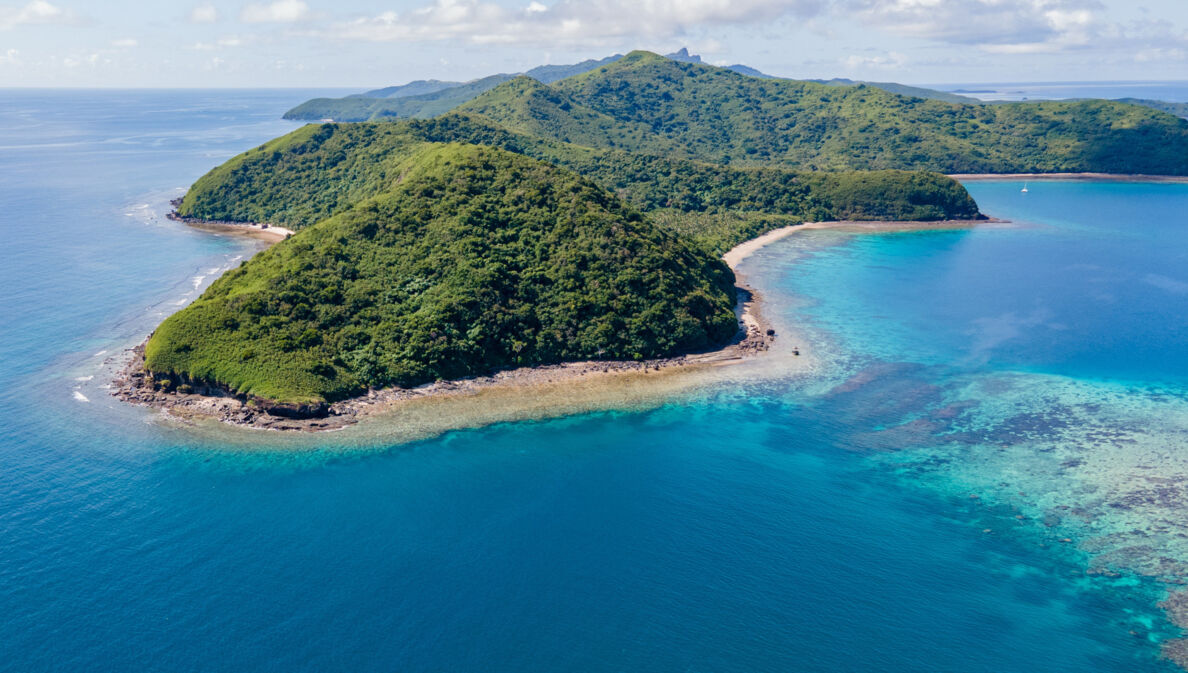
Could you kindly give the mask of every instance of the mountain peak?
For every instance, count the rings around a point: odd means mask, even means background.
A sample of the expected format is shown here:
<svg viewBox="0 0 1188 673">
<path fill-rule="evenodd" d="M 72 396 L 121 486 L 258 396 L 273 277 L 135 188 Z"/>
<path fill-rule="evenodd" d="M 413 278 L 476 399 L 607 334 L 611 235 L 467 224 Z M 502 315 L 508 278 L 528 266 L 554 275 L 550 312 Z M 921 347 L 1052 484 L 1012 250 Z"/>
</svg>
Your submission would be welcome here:
<svg viewBox="0 0 1188 673">
<path fill-rule="evenodd" d="M 681 62 L 694 63 L 703 63 L 703 61 L 699 55 L 694 55 L 690 54 L 687 47 L 683 47 L 675 52 L 665 55 L 668 59 Z"/>
</svg>

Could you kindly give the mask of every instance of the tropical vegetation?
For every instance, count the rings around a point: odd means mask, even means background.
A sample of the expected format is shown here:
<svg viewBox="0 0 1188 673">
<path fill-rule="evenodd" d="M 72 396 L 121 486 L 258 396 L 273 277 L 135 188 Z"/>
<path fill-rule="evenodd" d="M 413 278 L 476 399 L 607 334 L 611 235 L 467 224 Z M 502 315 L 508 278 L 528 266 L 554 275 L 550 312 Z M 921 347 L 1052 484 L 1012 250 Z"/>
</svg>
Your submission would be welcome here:
<svg viewBox="0 0 1188 673">
<path fill-rule="evenodd" d="M 335 400 L 374 387 L 415 384 L 481 374 L 504 367 L 589 359 L 641 359 L 683 353 L 723 343 L 737 331 L 732 273 L 720 260 L 663 229 L 607 191 L 565 169 L 499 149 L 461 144 L 423 144 L 404 163 L 398 184 L 268 249 L 216 281 L 195 303 L 164 321 L 145 347 L 145 365 L 150 371 L 285 403 Z"/>
</svg>

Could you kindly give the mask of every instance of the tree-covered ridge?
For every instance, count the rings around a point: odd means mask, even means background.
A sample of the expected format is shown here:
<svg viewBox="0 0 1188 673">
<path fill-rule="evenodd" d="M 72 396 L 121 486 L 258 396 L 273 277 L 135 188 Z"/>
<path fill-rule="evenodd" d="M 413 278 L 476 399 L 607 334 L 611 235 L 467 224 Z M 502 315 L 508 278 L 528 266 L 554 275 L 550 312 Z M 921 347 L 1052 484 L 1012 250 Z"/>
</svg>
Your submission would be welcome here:
<svg viewBox="0 0 1188 673">
<path fill-rule="evenodd" d="M 390 86 L 367 91 L 360 94 L 354 94 L 344 98 L 397 98 L 436 93 L 440 91 L 462 85 L 464 82 L 431 79 L 429 80 L 415 80 L 402 85 Z"/>
<path fill-rule="evenodd" d="M 376 119 L 411 118 L 426 118 L 445 113 L 503 82 L 516 77 L 512 74 L 497 74 L 467 82 L 444 82 L 436 80 L 417 80 L 404 85 L 387 87 L 339 98 L 315 98 L 298 105 L 285 113 L 284 119 L 314 121 L 329 119 L 336 121 L 364 121 Z M 613 62 L 623 56 L 617 54 L 598 60 L 590 59 L 576 64 L 539 66 L 524 73 L 527 77 L 547 84 Z"/>
<path fill-rule="evenodd" d="M 425 144 L 406 160 L 401 180 L 390 189 L 271 248 L 220 278 L 193 304 L 164 321 L 146 346 L 146 368 L 286 403 L 339 399 L 372 386 L 408 385 L 485 373 L 504 367 L 596 358 L 634 359 L 664 356 L 719 344 L 735 333 L 733 274 L 720 260 L 664 231 L 600 187 L 564 169 L 498 149 L 458 144 Z"/>
<path fill-rule="evenodd" d="M 527 77 L 517 77 L 459 107 L 459 113 L 491 120 L 515 120 L 513 125 L 502 124 L 516 131 L 527 135 L 596 148 L 648 148 L 648 154 L 671 156 L 675 147 L 655 138 L 651 124 L 640 121 L 625 121 L 583 105 L 564 92 Z"/>
<path fill-rule="evenodd" d="M 1120 99 L 1115 99 L 1117 102 L 1143 106 L 1169 113 L 1178 117 L 1188 119 L 1188 103 L 1163 101 L 1159 100 L 1130 98 L 1122 98 Z"/>
<path fill-rule="evenodd" d="M 424 142 L 461 142 L 498 147 L 568 168 L 596 182 L 642 211 L 674 213 L 658 220 L 718 252 L 781 224 L 824 219 L 937 219 L 978 217 L 977 206 L 959 183 L 941 175 L 893 171 L 857 174 L 803 174 L 780 169 L 741 169 L 613 150 L 601 150 L 510 132 L 481 118 L 451 115 L 434 119 L 392 123 L 310 125 L 235 158 L 208 173 L 190 189 L 178 210 L 183 215 L 215 220 L 266 222 L 301 229 L 392 187 L 400 178 L 404 164 Z"/>
<path fill-rule="evenodd" d="M 445 113 L 480 94 L 512 79 L 515 75 L 497 74 L 469 82 L 452 84 L 438 88 L 433 85 L 446 83 L 409 83 L 427 89 L 425 93 L 391 95 L 380 97 L 355 95 L 342 98 L 316 98 L 305 102 L 286 112 L 283 118 L 293 120 L 309 120 L 362 121 L 376 119 L 409 118 L 427 118 Z"/>
<path fill-rule="evenodd" d="M 416 80 L 403 85 L 385 87 L 339 98 L 317 98 L 304 102 L 285 113 L 284 118 L 294 120 L 319 121 L 326 119 L 351 122 L 385 118 L 422 118 L 444 113 L 472 99 L 501 82 L 511 79 L 514 75 L 501 74 L 467 82 L 457 82 L 433 80 Z M 806 80 L 836 86 L 868 85 L 900 95 L 934 99 L 951 102 L 978 103 L 976 99 L 941 91 L 888 82 L 861 82 L 845 79 Z M 542 65 L 527 71 L 523 75 L 547 84 L 594 69 L 621 59 L 623 55 L 618 54 L 597 60 L 592 59 L 569 65 Z M 723 68 L 746 76 L 767 79 L 781 79 L 741 64 L 734 64 Z M 702 64 L 701 58 L 682 49 L 664 57 L 675 61 Z M 407 97 L 415 98 L 408 101 L 392 100 Z"/>
<path fill-rule="evenodd" d="M 557 92 L 556 119 L 541 119 L 542 111 L 517 105 L 522 86 L 514 80 L 490 90 L 458 109 L 486 116 L 509 129 L 559 138 L 578 138 L 594 146 L 738 165 L 770 165 L 819 170 L 922 169 L 953 173 L 1083 172 L 1188 175 L 1188 122 L 1149 108 L 1100 100 L 965 105 L 900 96 L 870 86 L 836 87 L 809 82 L 747 77 L 728 70 L 692 63 L 680 63 L 646 52 L 632 52 L 621 60 L 547 86 Z M 606 116 L 621 124 L 621 131 L 606 127 Z"/>
<path fill-rule="evenodd" d="M 812 82 L 820 83 L 832 86 L 846 87 L 863 85 L 881 89 L 888 92 L 902 96 L 930 99 L 953 103 L 972 104 L 979 104 L 983 102 L 975 98 L 945 91 L 913 86 L 891 82 L 859 81 L 843 78 L 834 78 L 829 80 L 805 80 Z"/>
</svg>

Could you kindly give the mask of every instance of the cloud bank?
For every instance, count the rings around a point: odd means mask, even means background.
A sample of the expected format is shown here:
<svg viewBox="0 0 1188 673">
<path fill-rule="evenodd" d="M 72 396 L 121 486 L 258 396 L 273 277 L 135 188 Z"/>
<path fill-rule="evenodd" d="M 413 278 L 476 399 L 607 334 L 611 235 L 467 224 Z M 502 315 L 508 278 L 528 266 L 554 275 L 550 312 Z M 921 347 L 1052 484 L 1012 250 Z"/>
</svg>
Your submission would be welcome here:
<svg viewBox="0 0 1188 673">
<path fill-rule="evenodd" d="M 747 25 L 789 17 L 809 17 L 819 14 L 825 6 L 825 0 L 610 0 L 595 3 L 581 0 L 561 0 L 549 6 L 535 0 L 518 9 L 510 9 L 496 3 L 479 0 L 436 0 L 432 3 L 404 12 L 385 12 L 378 15 L 335 24 L 328 33 L 335 37 L 376 41 L 408 41 L 461 40 L 477 44 L 548 44 L 552 45 L 599 44 L 621 38 L 667 38 L 684 35 L 708 25 Z"/>
<path fill-rule="evenodd" d="M 0 6 L 0 30 L 10 30 L 19 26 L 37 24 L 65 24 L 74 23 L 78 18 L 71 12 L 60 8 L 44 0 L 33 0 L 26 5 L 17 7 L 7 6 Z"/>
<path fill-rule="evenodd" d="M 275 0 L 274 2 L 263 4 L 250 4 L 244 7 L 240 15 L 240 20 L 246 23 L 296 23 L 307 19 L 310 15 L 309 6 L 302 0 Z"/>
<path fill-rule="evenodd" d="M 1148 26 L 1124 26 L 1107 23 L 1100 0 L 607 0 L 600 2 L 561 0 L 548 4 L 535 0 L 516 8 L 485 0 L 436 0 L 403 12 L 390 11 L 336 23 L 310 34 L 343 39 L 383 42 L 459 41 L 474 44 L 497 44 L 560 47 L 685 38 L 717 28 L 734 26 L 755 29 L 779 24 L 791 28 L 807 22 L 830 23 L 848 21 L 886 33 L 944 45 L 976 48 L 989 54 L 1050 53 L 1094 48 L 1119 49 L 1156 56 L 1181 53 L 1188 44 L 1188 37 L 1156 22 Z M 869 66 L 888 67 L 903 59 L 894 57 Z"/>
<path fill-rule="evenodd" d="M 896 34 L 952 44 L 977 46 L 992 52 L 1012 53 L 1059 50 L 1087 46 L 1090 42 L 1096 21 L 1095 11 L 1103 8 L 1098 0 L 849 0 L 847 7 L 861 22 Z"/>
<path fill-rule="evenodd" d="M 206 3 L 194 7 L 191 11 L 188 18 L 189 22 L 197 24 L 204 24 L 215 23 L 219 21 L 219 12 L 213 5 Z"/>
</svg>

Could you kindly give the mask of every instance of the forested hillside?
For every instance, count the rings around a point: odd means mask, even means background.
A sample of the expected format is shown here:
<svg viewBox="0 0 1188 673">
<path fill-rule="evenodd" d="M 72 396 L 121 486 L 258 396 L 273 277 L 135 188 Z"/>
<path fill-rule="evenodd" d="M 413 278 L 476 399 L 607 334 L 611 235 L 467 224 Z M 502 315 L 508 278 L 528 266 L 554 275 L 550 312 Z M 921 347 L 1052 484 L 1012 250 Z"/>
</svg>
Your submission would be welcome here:
<svg viewBox="0 0 1188 673">
<path fill-rule="evenodd" d="M 978 217 L 977 206 L 958 183 L 939 174 L 895 171 L 868 173 L 812 174 L 776 169 L 739 169 L 693 161 L 594 149 L 508 131 L 482 118 L 450 115 L 433 120 L 385 123 L 309 125 L 237 157 L 212 170 L 192 187 L 178 209 L 182 215 L 207 219 L 272 223 L 300 230 L 389 188 L 403 175 L 405 161 L 425 142 L 461 142 L 495 146 L 563 166 L 588 178 L 646 212 L 669 212 L 680 215 L 661 220 L 717 253 L 773 227 L 805 220 L 836 219 L 945 219 Z"/>
<path fill-rule="evenodd" d="M 1188 175 L 1188 121 L 1145 107 L 1104 100 L 997 104 L 961 104 L 899 96 L 871 86 L 838 87 L 808 82 L 747 77 L 723 68 L 674 61 L 648 52 L 633 52 L 619 61 L 547 86 L 517 78 L 484 93 L 458 109 L 487 117 L 510 129 L 591 146 L 743 166 L 781 166 L 805 170 L 923 169 L 950 173 L 1089 172 Z"/>
<path fill-rule="evenodd" d="M 178 385 L 216 385 L 234 392 L 287 403 L 325 402 L 379 387 L 470 376 L 514 366 L 596 358 L 635 359 L 672 355 L 722 344 L 736 333 L 733 275 L 719 258 L 728 248 L 782 225 L 825 219 L 937 220 L 981 217 L 962 185 L 940 173 L 915 170 L 821 171 L 792 160 L 793 154 L 820 152 L 828 143 L 795 143 L 777 132 L 776 114 L 792 114 L 809 128 L 834 104 L 867 115 L 881 101 L 892 107 L 949 104 L 909 99 L 866 87 L 843 88 L 757 79 L 726 70 L 635 53 L 550 86 L 528 76 L 506 80 L 455 112 L 427 119 L 308 125 L 225 162 L 197 181 L 178 206 L 179 214 L 200 219 L 279 224 L 298 232 L 217 281 L 195 303 L 163 322 L 145 348 L 145 366 L 154 376 Z M 452 89 L 427 81 L 384 98 L 402 105 L 440 104 Z M 856 151 L 853 163 L 908 164 L 867 128 L 868 156 Z M 831 127 L 844 136 L 851 121 L 833 113 Z"/>
<path fill-rule="evenodd" d="M 567 170 L 503 150 L 460 144 L 423 144 L 404 161 L 400 180 L 382 193 L 314 226 L 262 253 L 219 279 L 193 304 L 165 320 L 145 347 L 148 371 L 283 402 L 303 403 L 337 399 L 374 387 L 415 384 L 486 373 L 504 367 L 587 359 L 641 359 L 681 353 L 722 343 L 736 333 L 733 276 L 721 260 L 663 230 L 605 190 Z"/>
</svg>

